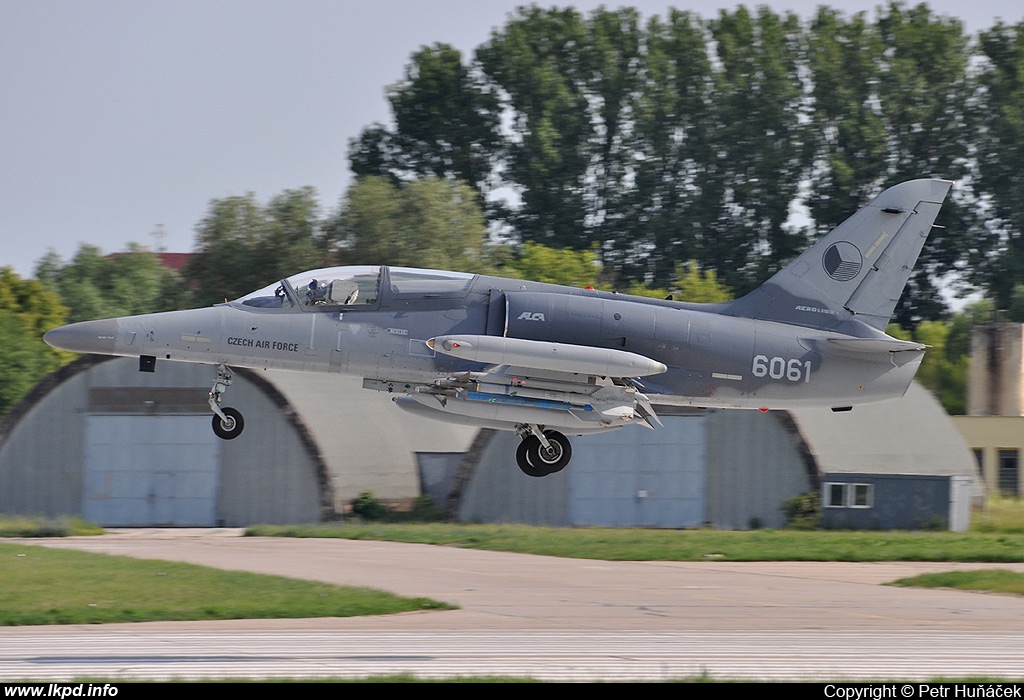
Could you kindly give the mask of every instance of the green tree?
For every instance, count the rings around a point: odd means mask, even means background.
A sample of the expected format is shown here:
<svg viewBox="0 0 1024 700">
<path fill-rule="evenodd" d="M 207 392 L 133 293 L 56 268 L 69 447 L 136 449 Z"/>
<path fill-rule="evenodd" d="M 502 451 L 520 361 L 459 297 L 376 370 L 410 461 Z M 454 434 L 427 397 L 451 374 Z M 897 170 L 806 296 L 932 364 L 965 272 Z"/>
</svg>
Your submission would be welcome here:
<svg viewBox="0 0 1024 700">
<path fill-rule="evenodd" d="M 517 255 L 505 263 L 499 272 L 503 276 L 540 282 L 576 287 L 607 288 L 601 281 L 602 268 L 599 254 L 594 250 L 555 249 L 538 243 L 526 242 L 521 247 Z"/>
<path fill-rule="evenodd" d="M 463 183 L 427 177 L 399 185 L 384 177 L 369 176 L 361 178 L 350 186 L 340 210 L 326 226 L 336 259 L 359 264 L 383 264 L 482 272 L 487 267 L 485 219 L 474 190 Z"/>
<path fill-rule="evenodd" d="M 969 42 L 960 21 L 933 14 L 924 3 L 910 8 L 899 2 L 887 3 L 873 24 L 861 12 L 849 18 L 830 8 L 820 8 L 808 32 L 810 74 L 813 87 L 816 164 L 807 205 L 819 232 L 830 230 L 883 188 L 908 179 L 933 176 L 959 180 L 969 173 L 971 144 L 964 138 L 968 88 Z M 959 191 L 943 206 L 937 226 L 927 240 L 916 271 L 896 311 L 898 322 L 910 327 L 923 318 L 940 318 L 948 310 L 937 290 L 937 279 L 965 268 L 974 256 L 977 227 L 970 207 L 958 204 Z"/>
<path fill-rule="evenodd" d="M 733 293 L 719 279 L 714 270 L 701 270 L 696 261 L 691 261 L 685 266 L 677 266 L 677 280 L 673 288 L 675 292 L 674 297 L 681 301 L 696 303 L 718 303 L 728 301 L 734 298 Z"/>
<path fill-rule="evenodd" d="M 1006 309 L 1007 313 L 1007 320 L 1018 323 L 1024 323 L 1024 284 L 1018 284 L 1014 286 L 1010 295 L 1010 299 Z"/>
<path fill-rule="evenodd" d="M 414 53 L 403 80 L 389 87 L 387 93 L 395 121 L 395 131 L 391 132 L 379 124 L 368 128 L 350 144 L 350 157 L 353 171 L 357 176 L 374 175 L 390 177 L 396 184 L 411 177 L 428 175 L 471 183 L 482 195 L 487 192 L 500 143 L 498 106 L 496 97 L 481 86 L 468 66 L 464 65 L 461 53 L 449 45 L 439 43 Z"/>
<path fill-rule="evenodd" d="M 949 327 L 943 321 L 923 321 L 913 330 L 913 339 L 928 346 L 926 353 L 916 376 L 917 380 L 942 400 L 942 395 L 948 388 L 950 365 L 945 352 L 946 346 L 946 340 L 949 333 Z"/>
<path fill-rule="evenodd" d="M 522 245 L 516 255 L 504 263 L 497 273 L 510 277 L 574 287 L 591 287 L 604 290 L 613 289 L 606 278 L 597 250 L 578 251 L 571 249 L 555 249 L 537 243 L 527 242 Z M 633 295 L 664 299 L 670 297 L 675 300 L 697 303 L 714 303 L 727 301 L 733 298 L 732 292 L 718 280 L 714 271 L 700 269 L 695 261 L 691 261 L 686 265 L 677 265 L 673 283 L 667 288 L 652 287 L 633 282 L 620 290 Z"/>
<path fill-rule="evenodd" d="M 728 288 L 722 284 L 713 270 L 701 270 L 697 262 L 691 260 L 687 265 L 676 265 L 675 281 L 665 288 L 651 287 L 634 282 L 625 291 L 633 295 L 695 303 L 718 303 L 728 301 L 735 298 Z"/>
<path fill-rule="evenodd" d="M 988 300 L 982 300 L 971 304 L 947 320 L 922 321 L 911 330 L 906 330 L 895 324 L 889 326 L 887 332 L 895 337 L 906 340 L 913 340 L 928 346 L 916 379 L 934 394 L 946 411 L 952 415 L 963 415 L 966 410 L 966 389 L 969 369 L 971 328 L 976 324 L 991 321 L 993 305 Z"/>
<path fill-rule="evenodd" d="M 212 304 L 235 298 L 300 271 L 322 266 L 327 260 L 327 243 L 315 188 L 305 187 L 286 191 L 274 197 L 265 205 L 260 203 L 253 193 L 211 201 L 207 214 L 197 226 L 196 248 L 186 270 L 186 276 L 194 290 L 197 304 Z"/>
<path fill-rule="evenodd" d="M 812 78 L 815 130 L 818 140 L 816 156 L 818 160 L 810 193 L 806 202 L 809 212 L 821 231 L 832 229 L 883 185 L 886 166 L 886 138 L 884 116 L 879 108 L 878 85 L 881 79 L 880 59 L 884 50 L 880 38 L 864 12 L 846 18 L 841 12 L 822 6 L 810 25 L 808 33 L 809 68 Z"/>
<path fill-rule="evenodd" d="M 0 312 L 0 416 L 5 415 L 18 400 L 22 398 L 43 376 L 59 367 L 61 363 L 55 352 L 31 334 L 26 323 L 16 314 L 3 308 Z"/>
<path fill-rule="evenodd" d="M 879 30 L 886 47 L 886 67 L 880 87 L 888 119 L 890 174 L 888 184 L 924 176 L 935 176 L 960 181 L 972 173 L 968 167 L 971 148 L 969 140 L 963 138 L 968 90 L 967 73 L 970 57 L 968 39 L 961 21 L 933 14 L 924 3 L 909 7 L 901 3 L 891 2 L 879 20 Z M 971 188 L 960 187 L 940 212 L 938 226 L 933 229 L 918 261 L 915 273 L 896 310 L 896 317 L 909 325 L 920 319 L 936 319 L 946 315 L 947 307 L 938 290 L 939 278 L 958 269 L 971 255 L 979 229 L 974 223 L 975 202 L 968 201 Z"/>
<path fill-rule="evenodd" d="M 677 261 L 705 258 L 705 242 L 713 238 L 712 229 L 718 217 L 718 204 L 722 201 L 721 180 L 715 177 L 718 165 L 716 106 L 712 68 L 702 22 L 693 14 L 670 9 L 667 19 L 652 18 L 646 26 L 646 51 L 639 71 L 644 79 L 631 107 L 631 149 L 629 165 L 632 187 L 621 196 L 617 215 L 618 231 L 607 231 L 603 242 L 605 262 L 627 280 L 649 281 L 656 286 L 668 285 L 674 274 Z"/>
<path fill-rule="evenodd" d="M 964 118 L 967 93 L 968 40 L 960 21 L 933 14 L 924 3 L 909 9 L 901 2 L 891 2 L 881 9 L 877 22 L 870 23 L 863 12 L 849 17 L 827 7 L 820 7 L 808 30 L 809 65 L 813 99 L 817 165 L 808 206 L 820 230 L 832 229 L 878 190 L 906 179 L 931 176 L 955 178 L 963 174 L 969 150 L 968 140 L 964 138 Z"/>
<path fill-rule="evenodd" d="M 178 273 L 163 266 L 158 256 L 135 243 L 129 244 L 126 251 L 107 256 L 96 246 L 85 244 L 81 246 L 72 260 L 66 264 L 52 251 L 37 263 L 36 276 L 58 294 L 69 311 L 67 320 L 70 322 L 158 312 L 182 308 L 188 304 L 188 295 Z"/>
<path fill-rule="evenodd" d="M 709 23 L 720 68 L 715 73 L 715 100 L 720 128 L 715 138 L 720 161 L 713 175 L 721 198 L 716 207 L 718 214 L 700 258 L 704 265 L 715 269 L 724 282 L 742 294 L 758 285 L 806 247 L 804 234 L 788 225 L 790 208 L 809 169 L 811 152 L 806 140 L 807 102 L 803 92 L 800 57 L 804 52 L 798 17 L 792 14 L 780 16 L 761 6 L 755 16 L 741 6 L 732 14 L 722 11 L 717 19 Z"/>
<path fill-rule="evenodd" d="M 1024 157 L 1024 22 L 1012 27 L 999 23 L 979 36 L 981 62 L 972 114 L 972 133 L 976 134 L 978 149 L 977 188 L 991 208 L 990 229 L 997 240 L 979 246 L 982 251 L 996 251 L 996 255 L 978 255 L 979 282 L 987 287 L 999 308 L 1008 308 L 1015 286 L 1024 282 L 1024 177 L 1020 165 Z"/>
<path fill-rule="evenodd" d="M 206 216 L 197 226 L 194 253 L 185 270 L 186 276 L 196 288 L 197 304 L 212 304 L 235 298 L 274 281 L 274 272 L 261 269 L 260 244 L 267 239 L 265 217 L 260 204 L 252 192 L 244 196 L 234 196 L 211 201 Z"/>
<path fill-rule="evenodd" d="M 40 340 L 45 332 L 64 323 L 69 310 L 63 305 L 55 291 L 42 282 L 34 279 L 23 280 L 9 267 L 0 268 L 0 309 L 14 313 L 21 320 L 30 336 Z"/>
<path fill-rule="evenodd" d="M 506 216 L 520 239 L 557 247 L 589 248 L 593 240 L 588 234 L 588 192 L 584 182 L 590 163 L 590 141 L 594 129 L 583 56 L 588 42 L 584 19 L 574 8 L 547 10 L 534 6 L 519 8 L 503 28 L 492 33 L 490 40 L 476 50 L 475 61 L 488 81 L 503 98 L 502 107 L 506 114 L 508 135 L 501 165 L 502 183 L 514 190 L 521 201 Z"/>
<path fill-rule="evenodd" d="M 356 173 L 386 175 L 394 184 L 429 175 L 468 181 L 480 195 L 491 224 L 515 242 L 599 252 L 605 282 L 624 289 L 633 285 L 669 288 L 678 264 L 694 259 L 741 295 L 789 262 L 814 234 L 830 230 L 888 185 L 907 179 L 932 176 L 970 180 L 975 147 L 965 135 L 972 109 L 980 126 L 991 99 L 985 86 L 996 86 L 995 94 L 1016 95 L 997 69 L 981 73 L 988 81 L 971 92 L 971 52 L 962 25 L 923 6 L 890 1 L 871 19 L 824 8 L 805 26 L 794 15 L 741 7 L 708 20 L 674 9 L 643 24 L 635 8 L 599 9 L 586 16 L 571 8 L 521 7 L 478 48 L 467 66 L 457 52 L 441 43 L 414 54 L 404 77 L 388 91 L 396 127 L 370 126 L 352 146 L 351 159 Z M 993 266 L 981 194 L 969 185 L 959 187 L 943 210 L 898 313 L 906 325 L 947 313 L 935 282 L 950 275 L 992 282 L 1005 266 Z M 1005 31 L 989 37 L 992 52 L 1013 55 L 1012 39 Z M 804 203 L 811 222 L 803 226 L 793 214 Z M 1003 157 L 1009 169 L 1020 158 Z"/>
<path fill-rule="evenodd" d="M 56 293 L 38 280 L 23 280 L 10 268 L 0 268 L 0 416 L 4 414 L 44 376 L 71 359 L 69 355 L 52 349 L 41 340 L 45 332 L 64 323 L 68 310 L 61 303 Z"/>
</svg>

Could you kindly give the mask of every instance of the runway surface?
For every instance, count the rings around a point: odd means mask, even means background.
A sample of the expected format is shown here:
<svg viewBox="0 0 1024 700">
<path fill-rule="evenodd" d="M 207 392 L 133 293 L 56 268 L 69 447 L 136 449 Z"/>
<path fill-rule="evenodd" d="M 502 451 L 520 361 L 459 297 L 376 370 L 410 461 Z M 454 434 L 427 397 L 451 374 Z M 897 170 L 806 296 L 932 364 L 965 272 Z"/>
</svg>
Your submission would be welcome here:
<svg viewBox="0 0 1024 700">
<path fill-rule="evenodd" d="M 364 618 L 131 624 L 5 628 L 0 634 L 0 680 L 147 679 L 362 677 L 399 672 L 434 678 L 489 675 L 524 676 L 546 680 L 662 680 L 706 675 L 718 679 L 769 680 L 920 680 L 977 677 L 1024 679 L 1024 600 L 1017 597 L 944 590 L 903 589 L 882 584 L 905 576 L 957 568 L 993 568 L 989 565 L 870 563 L 601 562 L 383 542 L 242 537 L 236 530 L 131 530 L 98 537 L 23 542 L 29 544 L 160 559 L 384 589 L 402 595 L 428 597 L 456 604 L 461 609 Z M 1023 572 L 1022 565 L 999 565 Z"/>
</svg>

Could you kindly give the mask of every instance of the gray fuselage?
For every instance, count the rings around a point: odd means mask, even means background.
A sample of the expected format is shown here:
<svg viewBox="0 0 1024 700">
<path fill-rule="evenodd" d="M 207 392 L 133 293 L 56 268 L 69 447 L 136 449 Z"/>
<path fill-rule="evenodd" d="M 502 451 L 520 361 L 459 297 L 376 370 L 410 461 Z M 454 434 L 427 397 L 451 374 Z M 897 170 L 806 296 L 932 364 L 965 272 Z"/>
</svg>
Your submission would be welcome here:
<svg viewBox="0 0 1024 700">
<path fill-rule="evenodd" d="M 380 268 L 377 294 L 363 303 L 346 304 L 328 298 L 325 303 L 303 304 L 294 288 L 275 296 L 248 298 L 208 308 L 97 321 L 79 325 L 110 324 L 105 331 L 94 334 L 100 344 L 94 352 L 245 367 L 344 373 L 387 383 L 395 390 L 482 368 L 481 364 L 434 352 L 425 341 L 441 335 L 491 335 L 628 351 L 666 364 L 667 372 L 642 378 L 643 389 L 655 404 L 759 408 L 811 405 L 842 407 L 894 398 L 903 395 L 921 360 L 922 352 L 867 351 L 827 345 L 834 340 L 886 336 L 852 322 L 836 323 L 850 334 L 727 315 L 719 305 L 704 306 L 486 276 L 468 277 L 466 284 L 416 287 L 391 284 L 389 268 Z"/>
</svg>

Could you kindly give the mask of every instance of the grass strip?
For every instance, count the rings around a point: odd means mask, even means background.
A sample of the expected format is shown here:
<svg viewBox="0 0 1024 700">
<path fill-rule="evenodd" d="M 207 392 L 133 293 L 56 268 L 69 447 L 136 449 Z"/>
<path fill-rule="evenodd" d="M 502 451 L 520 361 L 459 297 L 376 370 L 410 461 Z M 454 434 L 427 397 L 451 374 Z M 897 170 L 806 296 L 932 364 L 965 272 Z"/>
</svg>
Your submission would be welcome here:
<svg viewBox="0 0 1024 700">
<path fill-rule="evenodd" d="M 1018 595 L 1024 595 L 1024 574 L 1003 569 L 985 569 L 981 570 L 930 573 L 898 580 L 889 585 L 911 587 L 944 588 Z"/>
<path fill-rule="evenodd" d="M 254 536 L 328 537 L 418 543 L 577 558 L 628 561 L 701 561 L 711 559 L 729 561 L 889 561 L 1024 562 L 1024 534 L 961 532 L 756 530 L 751 531 L 687 530 L 656 530 L 625 528 L 551 528 L 519 525 L 398 524 L 346 522 L 308 526 L 259 526 L 247 528 L 246 535 Z"/>
<path fill-rule="evenodd" d="M 0 544 L 0 625 L 86 624 L 119 622 L 330 617 L 390 614 L 421 610 L 453 609 L 450 605 L 423 598 L 405 598 L 374 589 L 337 586 L 282 577 L 214 569 L 189 564 L 115 556 L 13 544 Z"/>
<path fill-rule="evenodd" d="M 0 537 L 54 537 L 99 535 L 104 533 L 104 529 L 97 525 L 83 521 L 79 518 L 67 516 L 55 517 L 33 516 L 15 516 L 5 515 L 0 517 Z"/>
</svg>

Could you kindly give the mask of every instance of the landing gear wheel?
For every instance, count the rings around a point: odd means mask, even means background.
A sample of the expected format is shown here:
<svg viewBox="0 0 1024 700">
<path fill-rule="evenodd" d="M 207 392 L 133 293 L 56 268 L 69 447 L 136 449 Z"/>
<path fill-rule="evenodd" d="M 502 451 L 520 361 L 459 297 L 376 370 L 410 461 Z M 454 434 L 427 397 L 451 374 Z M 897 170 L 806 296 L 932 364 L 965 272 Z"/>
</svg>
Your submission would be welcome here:
<svg viewBox="0 0 1024 700">
<path fill-rule="evenodd" d="M 532 465 L 548 474 L 556 473 L 568 465 L 572 454 L 571 446 L 567 437 L 556 431 L 550 430 L 543 433 L 550 446 L 546 449 L 537 438 L 533 438 L 535 442 L 528 452 L 528 458 Z"/>
<path fill-rule="evenodd" d="M 536 447 L 540 447 L 539 439 L 534 436 L 529 436 L 521 441 L 516 454 L 517 463 L 522 472 L 528 476 L 533 477 L 542 477 L 548 475 L 548 471 L 543 471 L 534 467 L 531 462 L 530 455 L 531 451 L 536 451 Z"/>
<path fill-rule="evenodd" d="M 214 414 L 212 424 L 214 433 L 220 438 L 226 440 L 230 440 L 236 438 L 242 433 L 244 426 L 244 420 L 242 414 L 234 408 L 227 407 L 222 410 L 228 420 L 224 420 L 219 416 Z"/>
<path fill-rule="evenodd" d="M 572 450 L 568 438 L 556 431 L 545 431 L 544 435 L 549 444 L 549 448 L 544 447 L 539 438 L 534 435 L 530 435 L 524 438 L 518 447 L 516 456 L 518 465 L 523 473 L 532 477 L 540 477 L 561 471 L 570 462 Z"/>
</svg>

